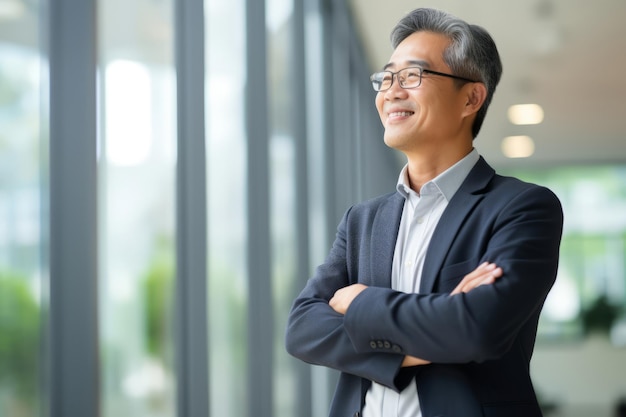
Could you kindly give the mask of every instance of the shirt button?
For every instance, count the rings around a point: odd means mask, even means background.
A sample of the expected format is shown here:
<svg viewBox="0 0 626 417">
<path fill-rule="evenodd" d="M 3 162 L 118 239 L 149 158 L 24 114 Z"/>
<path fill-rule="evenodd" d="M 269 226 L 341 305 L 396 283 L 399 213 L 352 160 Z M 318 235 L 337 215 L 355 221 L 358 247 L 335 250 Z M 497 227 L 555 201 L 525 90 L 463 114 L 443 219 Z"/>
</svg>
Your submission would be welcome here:
<svg viewBox="0 0 626 417">
<path fill-rule="evenodd" d="M 418 224 L 422 224 L 424 223 L 424 219 L 425 218 L 421 217 L 417 219 L 416 223 Z"/>
</svg>

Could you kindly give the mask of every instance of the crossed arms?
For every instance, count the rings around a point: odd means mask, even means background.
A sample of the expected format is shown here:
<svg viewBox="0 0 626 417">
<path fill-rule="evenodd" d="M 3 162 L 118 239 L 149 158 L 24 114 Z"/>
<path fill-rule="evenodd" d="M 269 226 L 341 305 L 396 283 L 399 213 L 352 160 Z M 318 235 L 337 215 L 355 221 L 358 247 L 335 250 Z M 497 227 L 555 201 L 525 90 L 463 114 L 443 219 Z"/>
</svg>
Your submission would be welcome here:
<svg viewBox="0 0 626 417">
<path fill-rule="evenodd" d="M 366 214 L 347 213 L 339 227 L 337 237 L 327 259 L 318 269 L 294 303 L 289 319 L 286 342 L 288 352 L 306 362 L 329 367 L 392 387 L 398 388 L 397 376 L 401 367 L 429 363 L 458 363 L 479 362 L 500 357 L 516 342 L 532 350 L 538 314 L 555 277 L 562 220 L 560 205 L 552 193 L 539 187 L 515 191 L 515 197 L 485 202 L 485 212 L 469 217 L 456 235 L 450 251 L 461 264 L 445 265 L 439 273 L 437 292 L 425 294 L 406 294 L 388 288 L 362 285 L 356 275 L 363 274 L 362 262 L 353 258 L 361 245 L 349 242 L 355 232 L 365 239 L 372 238 L 358 226 L 356 231 L 350 229 L 354 223 L 352 215 L 364 218 Z M 371 344 L 374 340 L 391 342 L 380 349 Z"/>
<path fill-rule="evenodd" d="M 483 262 L 473 271 L 465 276 L 457 286 L 450 294 L 451 296 L 462 293 L 467 293 L 479 286 L 494 283 L 496 279 L 501 277 L 503 273 L 502 269 L 493 263 Z M 357 283 L 337 290 L 329 302 L 330 307 L 337 313 L 344 315 L 352 302 L 367 286 Z M 402 367 L 408 367 L 429 364 L 430 361 L 405 354 L 404 359 L 402 363 Z"/>
</svg>

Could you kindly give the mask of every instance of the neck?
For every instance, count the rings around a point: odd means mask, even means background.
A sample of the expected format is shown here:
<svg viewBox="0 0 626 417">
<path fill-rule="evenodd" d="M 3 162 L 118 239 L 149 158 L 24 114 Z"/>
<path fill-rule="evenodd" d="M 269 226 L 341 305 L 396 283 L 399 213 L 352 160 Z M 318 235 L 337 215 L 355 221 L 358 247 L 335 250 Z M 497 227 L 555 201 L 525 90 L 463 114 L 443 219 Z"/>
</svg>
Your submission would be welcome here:
<svg viewBox="0 0 626 417">
<path fill-rule="evenodd" d="M 408 162 L 408 172 L 409 184 L 412 189 L 419 193 L 422 186 L 429 181 L 435 178 L 469 154 L 473 148 L 470 142 L 469 146 L 457 149 L 453 152 L 437 152 L 425 154 L 415 153 L 417 154 L 406 154 Z"/>
</svg>

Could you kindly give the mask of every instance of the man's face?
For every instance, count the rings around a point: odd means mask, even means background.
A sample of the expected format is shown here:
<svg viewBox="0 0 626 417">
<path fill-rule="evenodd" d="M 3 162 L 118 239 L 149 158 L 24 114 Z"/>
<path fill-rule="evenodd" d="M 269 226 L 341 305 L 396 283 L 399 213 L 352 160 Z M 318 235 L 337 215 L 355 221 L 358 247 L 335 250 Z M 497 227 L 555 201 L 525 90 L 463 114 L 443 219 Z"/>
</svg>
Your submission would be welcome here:
<svg viewBox="0 0 626 417">
<path fill-rule="evenodd" d="M 376 106 L 385 129 L 384 141 L 387 145 L 404 152 L 411 152 L 427 146 L 444 146 L 446 141 L 465 134 L 466 125 L 462 125 L 464 117 L 463 112 L 467 99 L 467 92 L 457 87 L 454 80 L 450 78 L 424 73 L 420 87 L 412 89 L 402 89 L 395 77 L 392 87 L 388 90 L 378 93 L 376 97 Z M 385 69 L 394 72 L 407 67 L 416 66 L 449 74 L 452 70 L 443 62 L 443 52 L 450 42 L 446 36 L 429 32 L 415 32 L 398 45 Z"/>
</svg>

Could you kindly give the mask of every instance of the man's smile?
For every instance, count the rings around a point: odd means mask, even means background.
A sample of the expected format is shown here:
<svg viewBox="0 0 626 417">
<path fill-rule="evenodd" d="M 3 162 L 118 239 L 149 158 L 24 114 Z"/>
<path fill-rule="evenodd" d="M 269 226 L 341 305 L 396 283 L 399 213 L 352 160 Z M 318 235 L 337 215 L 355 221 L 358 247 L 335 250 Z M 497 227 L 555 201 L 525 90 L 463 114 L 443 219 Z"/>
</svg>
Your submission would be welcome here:
<svg viewBox="0 0 626 417">
<path fill-rule="evenodd" d="M 406 119 L 410 117 L 415 114 L 415 112 L 406 110 L 395 110 L 387 113 L 387 122 L 401 121 Z"/>
<path fill-rule="evenodd" d="M 395 117 L 407 117 L 415 113 L 413 112 L 406 111 L 402 112 L 397 112 L 389 113 L 388 117 L 392 118 Z"/>
</svg>

